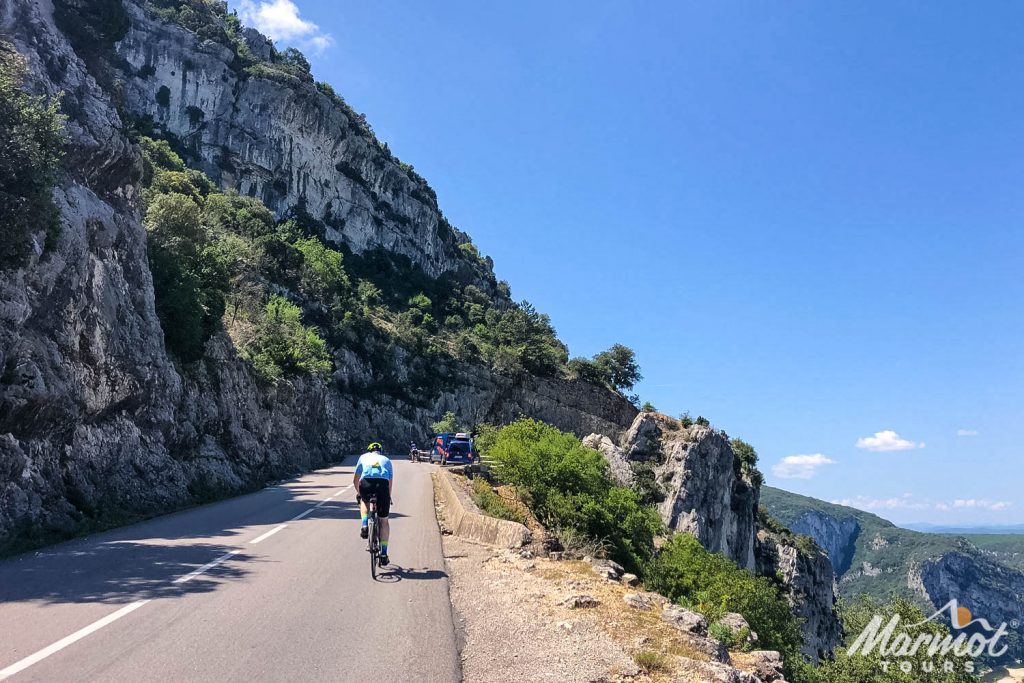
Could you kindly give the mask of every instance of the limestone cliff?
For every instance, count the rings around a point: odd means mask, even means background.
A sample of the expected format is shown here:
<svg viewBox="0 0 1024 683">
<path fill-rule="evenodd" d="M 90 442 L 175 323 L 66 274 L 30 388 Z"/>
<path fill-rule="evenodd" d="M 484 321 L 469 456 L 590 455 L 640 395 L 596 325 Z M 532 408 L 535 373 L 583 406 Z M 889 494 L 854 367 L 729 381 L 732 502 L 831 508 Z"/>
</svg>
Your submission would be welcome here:
<svg viewBox="0 0 1024 683">
<path fill-rule="evenodd" d="M 802 652 L 815 661 L 827 656 L 843 639 L 842 627 L 835 613 L 836 598 L 835 577 L 828 555 L 812 542 L 806 543 L 766 529 L 759 529 L 757 536 L 757 572 L 763 575 L 778 575 L 787 591 L 787 597 L 795 615 L 802 620 L 801 629 L 804 637 Z"/>
<path fill-rule="evenodd" d="M 121 79 L 125 107 L 136 117 L 149 117 L 163 132 L 175 135 L 192 155 L 192 162 L 223 187 L 260 198 L 270 208 L 281 214 L 302 202 L 309 213 L 327 224 L 327 240 L 359 252 L 378 247 L 405 256 L 430 275 L 474 266 L 457 248 L 470 238 L 446 224 L 430 186 L 390 155 L 334 98 L 309 81 L 278 72 L 255 73 L 237 68 L 232 50 L 173 23 L 159 20 L 137 3 L 125 2 L 131 25 L 115 50 L 125 63 Z M 259 55 L 270 49 L 267 40 L 251 29 L 245 33 L 251 49 Z"/>
<path fill-rule="evenodd" d="M 861 528 L 855 517 L 834 517 L 818 511 L 808 510 L 786 525 L 794 532 L 810 536 L 826 551 L 836 574 L 843 574 L 851 565 Z"/>
<path fill-rule="evenodd" d="M 882 602 L 894 593 L 916 601 L 928 614 L 944 606 L 952 598 L 992 624 L 1019 621 L 1024 613 L 1024 575 L 1017 567 L 1000 562 L 997 555 L 983 552 L 974 543 L 981 543 L 985 537 L 971 539 L 948 534 L 924 533 L 901 528 L 871 513 L 764 486 L 761 504 L 791 530 L 806 534 L 827 550 L 842 595 L 849 600 L 864 594 Z M 1024 642 L 1011 628 L 1009 657 L 1019 658 L 1024 652 Z"/>
<path fill-rule="evenodd" d="M 660 499 L 658 510 L 668 528 L 693 534 L 707 550 L 721 553 L 740 566 L 760 574 L 780 579 L 794 613 L 803 620 L 804 653 L 815 659 L 830 652 L 843 638 L 835 607 L 834 575 L 827 555 L 808 537 L 798 544 L 792 535 L 759 528 L 758 517 L 760 478 L 752 468 L 740 462 L 727 437 L 719 431 L 700 425 L 683 426 L 679 421 L 656 413 L 640 412 L 618 443 L 597 433 L 586 437 L 584 444 L 601 452 L 609 464 L 610 475 L 622 485 L 633 486 Z"/>
<path fill-rule="evenodd" d="M 126 133 L 129 123 L 150 114 L 196 154 L 193 159 L 224 185 L 261 196 L 282 213 L 301 198 L 307 209 L 329 219 L 330 237 L 354 251 L 381 248 L 403 255 L 429 274 L 467 270 L 485 287 L 495 287 L 489 270 L 457 248 L 467 238 L 446 225 L 425 185 L 371 138 L 354 132 L 351 111 L 306 82 L 284 83 L 254 76 L 239 80 L 228 66 L 223 47 L 179 26 L 155 19 L 129 2 L 122 41 L 107 46 L 83 29 L 98 16 L 116 25 L 120 1 L 60 0 L 54 5 L 26 0 L 0 0 L 0 30 L 28 60 L 32 92 L 63 95 L 62 106 L 68 116 L 66 172 L 54 194 L 62 214 L 62 235 L 52 247 L 38 234 L 30 261 L 12 268 L 0 263 L 0 552 L 12 547 L 256 487 L 269 480 L 330 462 L 374 439 L 396 447 L 423 436 L 424 427 L 449 408 L 466 421 L 507 420 L 526 413 L 582 435 L 594 430 L 615 435 L 637 412 L 624 398 L 602 387 L 554 378 L 501 375 L 484 366 L 449 359 L 433 362 L 385 342 L 372 362 L 342 346 L 333 349 L 335 371 L 329 381 L 297 377 L 273 387 L 259 381 L 224 332 L 212 337 L 201 360 L 184 366 L 168 355 L 157 316 L 139 205 L 140 153 Z M 447 381 L 431 400 L 413 401 L 371 391 L 382 371 L 399 384 L 428 364 Z M 155 101 L 162 87 L 171 91 L 166 106 Z"/>
</svg>

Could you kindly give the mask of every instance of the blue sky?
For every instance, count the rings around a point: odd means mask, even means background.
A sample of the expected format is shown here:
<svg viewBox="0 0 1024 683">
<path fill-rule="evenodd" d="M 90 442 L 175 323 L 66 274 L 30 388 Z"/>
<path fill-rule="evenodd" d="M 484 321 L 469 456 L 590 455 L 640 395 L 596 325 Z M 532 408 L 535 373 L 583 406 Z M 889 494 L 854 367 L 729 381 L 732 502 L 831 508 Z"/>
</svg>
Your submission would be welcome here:
<svg viewBox="0 0 1024 683">
<path fill-rule="evenodd" d="M 645 377 L 637 392 L 669 415 L 688 411 L 756 445 L 768 483 L 828 500 L 847 501 L 898 522 L 1009 523 L 1024 521 L 1021 460 L 1024 437 L 1024 236 L 1024 4 L 1006 1 L 974 5 L 948 2 L 770 3 L 701 2 L 441 3 L 250 0 L 232 3 L 248 22 L 308 52 L 317 78 L 331 83 L 372 125 L 394 152 L 429 179 L 447 216 L 496 261 L 497 275 L 550 316 L 574 355 L 590 355 L 620 341 L 636 349 Z"/>
</svg>

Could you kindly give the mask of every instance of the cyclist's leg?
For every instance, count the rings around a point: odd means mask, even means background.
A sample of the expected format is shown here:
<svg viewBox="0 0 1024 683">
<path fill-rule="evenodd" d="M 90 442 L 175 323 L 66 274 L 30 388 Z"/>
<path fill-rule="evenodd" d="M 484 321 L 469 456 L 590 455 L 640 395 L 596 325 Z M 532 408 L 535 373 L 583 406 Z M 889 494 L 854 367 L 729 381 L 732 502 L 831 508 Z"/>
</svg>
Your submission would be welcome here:
<svg viewBox="0 0 1024 683">
<path fill-rule="evenodd" d="M 368 493 L 367 480 L 361 478 L 358 493 L 358 499 L 361 521 L 360 536 L 366 538 L 368 523 L 368 518 L 369 512 L 367 503 Z"/>
<path fill-rule="evenodd" d="M 378 516 L 380 523 L 381 552 L 384 556 L 389 554 L 390 528 L 389 516 L 391 503 L 387 480 L 380 480 L 377 491 L 378 507 L 377 505 Z"/>
</svg>

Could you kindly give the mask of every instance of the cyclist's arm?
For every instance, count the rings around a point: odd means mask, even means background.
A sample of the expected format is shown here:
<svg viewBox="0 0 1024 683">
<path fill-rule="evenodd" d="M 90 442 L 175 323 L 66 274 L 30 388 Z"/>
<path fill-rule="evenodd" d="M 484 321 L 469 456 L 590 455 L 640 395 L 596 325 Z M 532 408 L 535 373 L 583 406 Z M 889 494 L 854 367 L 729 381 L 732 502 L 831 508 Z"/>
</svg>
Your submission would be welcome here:
<svg viewBox="0 0 1024 683">
<path fill-rule="evenodd" d="M 359 486 L 361 475 L 362 468 L 361 467 L 361 463 L 357 463 L 357 466 L 354 471 L 353 480 L 353 486 L 358 495 Z"/>
</svg>

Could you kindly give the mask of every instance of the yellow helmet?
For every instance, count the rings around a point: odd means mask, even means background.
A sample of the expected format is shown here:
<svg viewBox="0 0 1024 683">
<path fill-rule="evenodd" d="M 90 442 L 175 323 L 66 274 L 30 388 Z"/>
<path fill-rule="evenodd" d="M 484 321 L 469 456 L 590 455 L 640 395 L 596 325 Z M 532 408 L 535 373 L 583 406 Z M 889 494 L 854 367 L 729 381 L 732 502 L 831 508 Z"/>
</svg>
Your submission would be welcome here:
<svg viewBox="0 0 1024 683">
<path fill-rule="evenodd" d="M 374 451 L 378 452 L 382 451 L 382 445 L 377 442 L 371 442 L 367 448 L 368 452 L 374 452 Z"/>
</svg>

